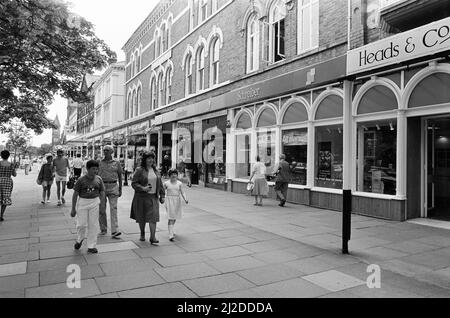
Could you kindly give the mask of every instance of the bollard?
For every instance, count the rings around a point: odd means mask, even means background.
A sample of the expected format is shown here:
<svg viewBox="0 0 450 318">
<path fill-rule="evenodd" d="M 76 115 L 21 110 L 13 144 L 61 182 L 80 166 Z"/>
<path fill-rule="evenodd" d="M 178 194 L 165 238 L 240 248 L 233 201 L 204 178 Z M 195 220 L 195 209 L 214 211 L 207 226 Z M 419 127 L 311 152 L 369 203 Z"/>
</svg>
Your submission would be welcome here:
<svg viewBox="0 0 450 318">
<path fill-rule="evenodd" d="M 343 242 L 343 246 L 342 250 L 343 254 L 349 254 L 348 245 L 349 240 L 350 242 L 351 236 L 351 223 L 352 201 L 352 195 L 351 190 L 344 190 L 343 193 L 343 231 L 342 236 Z"/>
</svg>

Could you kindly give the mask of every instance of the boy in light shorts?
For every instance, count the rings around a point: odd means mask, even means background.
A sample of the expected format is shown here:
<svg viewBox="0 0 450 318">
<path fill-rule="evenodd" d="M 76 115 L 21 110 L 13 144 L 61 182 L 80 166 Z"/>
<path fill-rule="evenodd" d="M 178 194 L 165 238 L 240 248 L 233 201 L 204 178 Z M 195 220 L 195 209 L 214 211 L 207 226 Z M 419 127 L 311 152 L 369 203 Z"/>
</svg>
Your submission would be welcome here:
<svg viewBox="0 0 450 318">
<path fill-rule="evenodd" d="M 105 187 L 102 179 L 98 176 L 99 164 L 97 161 L 92 160 L 86 163 L 87 174 L 78 179 L 74 187 L 74 192 L 72 200 L 72 209 L 71 216 L 73 217 L 77 216 L 77 240 L 74 246 L 74 250 L 79 250 L 87 236 L 88 253 L 95 254 L 99 252 L 96 247 L 97 243 L 97 238 L 99 231 L 99 212 L 100 204 L 104 204 L 106 199 L 105 192 Z"/>
</svg>

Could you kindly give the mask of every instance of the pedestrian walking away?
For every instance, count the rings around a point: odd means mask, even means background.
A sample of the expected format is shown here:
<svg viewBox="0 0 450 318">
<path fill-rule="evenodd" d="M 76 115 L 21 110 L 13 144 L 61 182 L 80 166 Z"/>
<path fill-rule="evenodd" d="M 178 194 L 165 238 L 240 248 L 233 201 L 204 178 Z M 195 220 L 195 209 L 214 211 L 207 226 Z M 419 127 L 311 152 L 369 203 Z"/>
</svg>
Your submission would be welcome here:
<svg viewBox="0 0 450 318">
<path fill-rule="evenodd" d="M 275 168 L 274 172 L 276 176 L 275 185 L 275 189 L 277 197 L 280 201 L 279 206 L 284 207 L 286 203 L 289 184 L 292 178 L 291 168 L 289 164 L 286 160 L 286 157 L 283 153 L 280 157 L 280 161 Z"/>
<path fill-rule="evenodd" d="M 73 161 L 73 173 L 76 179 L 80 178 L 81 176 L 84 164 L 83 160 L 81 158 L 81 154 L 77 154 L 77 156 Z"/>
<path fill-rule="evenodd" d="M 125 181 L 124 185 L 127 186 L 128 186 L 128 182 L 131 178 L 133 174 L 134 170 L 134 161 L 130 155 L 126 160 L 125 175 Z"/>
<path fill-rule="evenodd" d="M 82 246 L 83 242 L 87 239 L 88 253 L 94 254 L 98 253 L 97 247 L 97 242 L 99 229 L 99 225 L 98 221 L 99 217 L 99 206 L 103 204 L 106 199 L 105 192 L 105 186 L 102 180 L 98 175 L 99 163 L 96 161 L 91 160 L 86 164 L 87 173 L 77 181 L 74 187 L 74 192 L 72 200 L 72 209 L 71 214 L 72 218 L 77 217 L 77 240 L 74 246 L 74 250 L 79 250 Z"/>
<path fill-rule="evenodd" d="M 13 188 L 13 182 L 12 178 L 17 176 L 14 164 L 9 162 L 8 160 L 10 156 L 10 152 L 6 150 L 1 152 L 1 157 L 2 161 L 0 161 L 0 203 L 1 209 L 0 222 L 4 222 L 4 215 L 6 211 L 7 206 L 11 206 L 12 204 L 11 196 Z"/>
<path fill-rule="evenodd" d="M 30 161 L 29 157 L 25 157 L 23 161 L 25 173 L 25 175 L 29 175 L 31 161 Z"/>
<path fill-rule="evenodd" d="M 174 242 L 175 235 L 174 228 L 176 221 L 181 219 L 183 213 L 182 198 L 187 205 L 188 201 L 185 191 L 183 189 L 183 183 L 178 180 L 178 172 L 175 168 L 168 171 L 168 175 L 170 179 L 164 183 L 164 188 L 166 192 L 166 197 L 165 206 L 168 220 L 168 224 L 169 240 Z"/>
<path fill-rule="evenodd" d="M 38 177 L 38 182 L 42 187 L 43 188 L 42 199 L 41 204 L 50 203 L 51 188 L 53 184 L 54 180 L 54 175 L 52 167 L 53 160 L 53 156 L 49 153 L 46 157 L 47 162 L 41 166 L 41 168 Z"/>
<path fill-rule="evenodd" d="M 160 243 L 155 237 L 157 224 L 160 220 L 159 203 L 164 204 L 165 202 L 165 193 L 160 174 L 159 174 L 155 165 L 155 154 L 151 152 L 147 152 L 143 154 L 141 161 L 141 167 L 137 168 L 134 174 L 132 182 L 132 186 L 135 191 L 134 197 L 132 202 L 130 218 L 134 220 L 139 224 L 141 233 L 140 241 L 145 241 L 145 227 L 148 222 L 149 224 L 151 236 L 149 242 L 153 245 Z"/>
<path fill-rule="evenodd" d="M 57 152 L 57 157 L 53 161 L 53 170 L 55 174 L 55 181 L 57 186 L 57 190 L 58 206 L 65 204 L 65 198 L 64 198 L 66 191 L 66 186 L 68 179 L 68 171 L 70 171 L 70 164 L 68 159 L 64 156 L 64 152 L 61 148 Z"/>
<path fill-rule="evenodd" d="M 99 223 L 100 225 L 101 235 L 107 235 L 107 224 L 106 203 L 109 202 L 110 211 L 111 233 L 112 238 L 117 239 L 123 234 L 119 231 L 118 220 L 118 200 L 122 195 L 122 169 L 119 161 L 113 159 L 112 156 L 114 152 L 114 148 L 108 145 L 103 148 L 104 155 L 104 159 L 99 162 L 99 175 L 102 179 L 105 186 L 105 191 L 106 199 L 100 207 Z"/>
<path fill-rule="evenodd" d="M 262 163 L 259 155 L 256 159 L 256 163 L 254 166 L 253 171 L 251 175 L 249 183 L 253 184 L 252 194 L 255 198 L 255 206 L 263 206 L 263 197 L 267 197 L 269 192 L 269 187 L 266 178 L 266 167 L 264 163 Z"/>
</svg>

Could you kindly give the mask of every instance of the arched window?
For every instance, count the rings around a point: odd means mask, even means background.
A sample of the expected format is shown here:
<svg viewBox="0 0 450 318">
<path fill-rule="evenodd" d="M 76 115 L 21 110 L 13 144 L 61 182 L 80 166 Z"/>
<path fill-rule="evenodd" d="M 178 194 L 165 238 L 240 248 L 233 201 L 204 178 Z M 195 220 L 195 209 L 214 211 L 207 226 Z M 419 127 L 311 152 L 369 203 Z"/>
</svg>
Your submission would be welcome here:
<svg viewBox="0 0 450 318">
<path fill-rule="evenodd" d="M 243 113 L 239 118 L 236 125 L 236 129 L 248 129 L 252 128 L 252 123 L 249 114 L 245 113 Z"/>
<path fill-rule="evenodd" d="M 133 77 L 135 74 L 135 57 L 133 53 L 131 56 L 131 76 Z"/>
<path fill-rule="evenodd" d="M 210 86 L 214 86 L 219 84 L 219 69 L 220 63 L 219 65 L 220 53 L 220 43 L 219 38 L 216 37 L 212 42 L 210 54 Z"/>
<path fill-rule="evenodd" d="M 305 107 L 302 103 L 298 102 L 294 102 L 289 106 L 284 115 L 283 119 L 282 124 L 287 124 L 302 123 L 308 121 L 308 115 L 307 111 Z"/>
<path fill-rule="evenodd" d="M 164 94 L 164 76 L 162 72 L 161 71 L 158 77 L 157 85 L 158 89 L 157 88 L 158 98 L 158 107 L 159 107 L 163 106 L 165 101 Z"/>
<path fill-rule="evenodd" d="M 200 24 L 201 23 L 205 20 L 206 20 L 207 16 L 207 6 L 208 0 L 199 0 L 199 19 L 198 23 Z"/>
<path fill-rule="evenodd" d="M 259 69 L 259 24 L 257 18 L 254 13 L 249 19 L 247 25 L 247 72 L 249 73 Z"/>
<path fill-rule="evenodd" d="M 187 96 L 193 94 L 193 79 L 192 66 L 191 59 L 192 61 L 192 57 L 190 54 L 186 57 L 185 64 L 185 95 Z"/>
<path fill-rule="evenodd" d="M 273 2 L 269 12 L 269 25 L 270 29 L 269 34 L 269 58 L 271 62 L 277 62 L 283 60 L 285 57 L 285 28 L 286 6 L 283 0 L 278 0 Z"/>
<path fill-rule="evenodd" d="M 196 80 L 197 78 L 197 83 L 196 88 L 197 86 L 197 91 L 201 91 L 204 90 L 204 84 L 205 64 L 205 52 L 204 47 L 200 47 L 197 53 L 196 59 L 197 71 Z"/>
<path fill-rule="evenodd" d="M 276 115 L 272 109 L 267 108 L 261 113 L 258 119 L 257 126 L 259 128 L 275 126 L 277 122 L 276 117 Z"/>
<path fill-rule="evenodd" d="M 129 119 L 132 117 L 131 109 L 132 105 L 132 96 L 131 91 L 128 95 L 127 101 L 126 114 L 126 118 Z"/>
<path fill-rule="evenodd" d="M 317 110 L 315 119 L 318 120 L 337 118 L 342 118 L 343 116 L 343 101 L 342 97 L 332 94 L 334 95 L 330 95 L 323 99 L 319 106 Z"/>
<path fill-rule="evenodd" d="M 135 109 L 136 116 L 138 116 L 140 112 L 141 108 L 141 87 L 139 87 L 137 91 L 137 96 L 136 111 Z"/>
<path fill-rule="evenodd" d="M 136 56 L 135 61 L 135 70 L 136 74 L 139 73 L 140 69 L 140 54 L 139 50 L 137 50 L 135 56 Z"/>
<path fill-rule="evenodd" d="M 150 89 L 151 95 L 151 109 L 153 110 L 157 108 L 157 88 L 156 79 L 154 76 L 151 81 Z"/>
<path fill-rule="evenodd" d="M 212 8 L 211 10 L 213 15 L 218 9 L 218 5 L 217 0 L 211 0 L 211 3 Z"/>
<path fill-rule="evenodd" d="M 167 28 L 166 24 L 163 24 L 161 27 L 160 33 L 161 35 L 161 54 L 167 50 Z"/>
<path fill-rule="evenodd" d="M 159 30 L 155 30 L 154 36 L 155 54 L 155 60 L 158 56 L 159 58 L 161 47 L 160 49 L 160 44 L 161 42 Z"/>
<path fill-rule="evenodd" d="M 393 91 L 387 87 L 382 85 L 378 85 L 369 89 L 364 95 L 361 100 L 359 104 L 358 111 L 358 115 L 367 114 L 386 111 L 395 110 L 398 108 L 398 104 L 397 99 Z"/>
<path fill-rule="evenodd" d="M 134 91 L 133 94 L 133 117 L 139 116 L 138 115 L 138 97 L 136 91 Z"/>
<path fill-rule="evenodd" d="M 318 47 L 319 43 L 319 20 L 320 16 L 319 11 L 319 0 L 299 0 L 298 11 L 298 52 L 301 53 Z"/>
<path fill-rule="evenodd" d="M 425 106 L 436 105 L 450 103 L 450 74 L 440 72 L 431 75 L 422 80 L 415 88 L 411 95 L 408 107 L 413 108 Z"/>
<path fill-rule="evenodd" d="M 166 71 L 165 86 L 166 100 L 166 104 L 170 104 L 172 100 L 172 69 L 170 66 Z"/>
</svg>

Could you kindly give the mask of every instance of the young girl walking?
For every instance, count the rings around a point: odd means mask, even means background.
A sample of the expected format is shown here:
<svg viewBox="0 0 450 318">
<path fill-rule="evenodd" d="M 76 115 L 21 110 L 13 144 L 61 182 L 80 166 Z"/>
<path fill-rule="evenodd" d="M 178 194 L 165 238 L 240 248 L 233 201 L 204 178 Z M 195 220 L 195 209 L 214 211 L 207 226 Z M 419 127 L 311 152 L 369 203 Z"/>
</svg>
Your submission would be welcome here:
<svg viewBox="0 0 450 318">
<path fill-rule="evenodd" d="M 46 157 L 47 163 L 43 164 L 39 173 L 38 179 L 41 184 L 43 188 L 42 201 L 41 200 L 41 204 L 50 203 L 50 199 L 51 189 L 54 179 L 54 177 L 52 165 L 53 157 L 52 155 L 47 155 Z"/>
<path fill-rule="evenodd" d="M 175 237 L 174 230 L 174 226 L 177 220 L 181 220 L 183 211 L 181 198 L 183 199 L 187 205 L 188 201 L 185 193 L 182 187 L 183 183 L 178 180 L 178 171 L 175 169 L 171 169 L 168 173 L 170 179 L 164 183 L 164 187 L 166 191 L 166 200 L 165 204 L 168 220 L 169 240 L 173 242 Z"/>
</svg>

